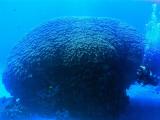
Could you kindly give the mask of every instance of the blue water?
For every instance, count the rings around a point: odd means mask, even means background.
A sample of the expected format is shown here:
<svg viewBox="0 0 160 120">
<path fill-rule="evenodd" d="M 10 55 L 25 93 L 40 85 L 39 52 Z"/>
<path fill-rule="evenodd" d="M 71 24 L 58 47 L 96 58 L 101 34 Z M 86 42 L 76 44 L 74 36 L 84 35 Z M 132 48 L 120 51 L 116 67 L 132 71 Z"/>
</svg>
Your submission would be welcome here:
<svg viewBox="0 0 160 120">
<path fill-rule="evenodd" d="M 145 34 L 145 25 L 149 20 L 151 16 L 152 8 L 152 3 L 157 3 L 159 9 L 160 9 L 160 5 L 158 0 L 116 0 L 0 0 L 0 97 L 4 96 L 9 97 L 9 93 L 5 89 L 1 81 L 2 73 L 5 66 L 7 57 L 10 51 L 18 41 L 22 39 L 25 34 L 32 30 L 32 29 L 40 24 L 45 22 L 56 17 L 69 16 L 82 16 L 111 17 L 119 19 L 131 25 L 136 28 L 140 33 Z M 131 102 L 131 106 L 129 110 L 128 116 L 122 117 L 123 120 L 160 120 L 160 86 L 144 86 L 137 84 L 135 84 L 130 87 L 130 89 L 126 90 L 128 95 L 130 96 Z M 40 119 L 49 120 L 49 118 L 40 118 L 38 115 L 31 119 L 37 120 L 35 119 L 42 120 Z M 160 11 L 158 14 L 160 15 Z"/>
</svg>

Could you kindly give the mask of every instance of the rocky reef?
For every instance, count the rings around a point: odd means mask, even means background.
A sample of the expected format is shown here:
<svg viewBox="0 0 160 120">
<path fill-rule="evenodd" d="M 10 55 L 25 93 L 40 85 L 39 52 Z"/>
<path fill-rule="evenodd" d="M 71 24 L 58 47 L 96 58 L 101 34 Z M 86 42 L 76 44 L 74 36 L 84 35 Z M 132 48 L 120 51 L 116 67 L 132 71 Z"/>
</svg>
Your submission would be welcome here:
<svg viewBox="0 0 160 120">
<path fill-rule="evenodd" d="M 128 103 L 128 98 L 125 91 L 128 86 L 134 81 L 136 70 L 142 61 L 143 54 L 144 40 L 142 36 L 133 28 L 128 25 L 117 20 L 106 18 L 76 18 L 73 17 L 69 18 L 61 18 L 50 21 L 36 28 L 26 35 L 23 40 L 18 43 L 13 49 L 8 59 L 8 63 L 3 75 L 3 82 L 6 88 L 15 99 L 20 99 L 22 105 L 26 107 L 30 111 L 42 114 L 52 114 L 53 112 L 68 110 L 71 116 L 89 118 L 92 120 L 99 118 L 99 120 L 107 115 L 116 116 L 125 109 Z"/>
</svg>

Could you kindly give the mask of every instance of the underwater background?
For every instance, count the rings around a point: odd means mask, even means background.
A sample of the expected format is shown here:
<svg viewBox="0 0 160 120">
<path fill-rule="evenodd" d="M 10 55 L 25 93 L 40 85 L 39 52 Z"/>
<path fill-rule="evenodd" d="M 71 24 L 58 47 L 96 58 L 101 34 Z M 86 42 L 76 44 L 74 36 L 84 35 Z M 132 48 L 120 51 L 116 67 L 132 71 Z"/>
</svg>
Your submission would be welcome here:
<svg viewBox="0 0 160 120">
<path fill-rule="evenodd" d="M 2 74 L 6 65 L 7 58 L 10 52 L 15 45 L 29 32 L 34 28 L 48 21 L 58 17 L 80 16 L 100 17 L 104 17 L 115 18 L 132 26 L 137 29 L 139 33 L 144 35 L 148 39 L 150 44 L 147 46 L 154 45 L 150 47 L 157 47 L 157 49 L 160 49 L 159 45 L 160 41 L 160 29 L 159 25 L 160 21 L 160 1 L 156 0 L 0 0 L 0 97 L 2 98 L 7 97 L 11 97 L 9 93 L 6 91 L 1 79 L 2 78 Z M 125 114 L 120 116 L 119 120 L 160 120 L 160 86 L 158 85 L 154 86 L 150 85 L 144 85 L 136 83 L 132 85 L 126 91 L 131 101 L 130 106 Z M 35 114 L 28 118 L 21 118 L 19 119 L 26 120 L 55 120 L 54 116 L 51 118 L 43 117 Z M 66 119 L 71 120 L 71 118 L 67 118 L 59 118 L 58 120 Z M 0 120 L 10 120 L 2 117 Z M 17 118 L 12 118 L 11 120 L 20 120 Z M 147 24 L 150 25 L 151 29 L 147 27 Z M 2 102 L 0 106 L 3 106 Z M 159 74 L 158 72 L 154 74 Z"/>
</svg>

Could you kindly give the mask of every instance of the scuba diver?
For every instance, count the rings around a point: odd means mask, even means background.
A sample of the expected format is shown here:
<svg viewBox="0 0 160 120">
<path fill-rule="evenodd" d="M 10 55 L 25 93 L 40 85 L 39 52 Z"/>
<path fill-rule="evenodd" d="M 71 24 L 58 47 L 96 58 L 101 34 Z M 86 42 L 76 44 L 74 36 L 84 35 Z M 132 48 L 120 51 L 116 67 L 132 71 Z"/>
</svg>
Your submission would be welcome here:
<svg viewBox="0 0 160 120">
<path fill-rule="evenodd" d="M 142 65 L 138 68 L 137 73 L 137 75 L 138 83 L 142 83 L 144 85 L 151 84 L 149 85 L 154 85 L 155 86 L 159 84 L 160 80 L 160 76 L 158 76 L 152 73 L 152 72 L 149 68 L 149 67 Z"/>
<path fill-rule="evenodd" d="M 148 84 L 156 86 L 156 85 L 160 84 L 160 77 L 158 73 L 158 75 L 154 74 L 153 73 L 149 66 L 146 64 L 155 64 L 151 67 L 159 67 L 159 65 L 156 66 L 157 63 L 160 59 L 160 22 L 158 16 L 157 18 L 158 7 L 156 3 L 152 4 L 152 10 L 151 17 L 149 21 L 146 25 L 146 37 L 145 35 L 146 41 L 146 47 L 144 53 L 144 58 L 142 62 L 142 65 L 138 68 L 137 73 L 138 84 L 139 83 L 143 83 L 141 84 L 146 85 Z M 150 62 L 150 57 L 155 58 L 151 61 Z M 152 62 L 154 63 L 149 63 Z"/>
</svg>

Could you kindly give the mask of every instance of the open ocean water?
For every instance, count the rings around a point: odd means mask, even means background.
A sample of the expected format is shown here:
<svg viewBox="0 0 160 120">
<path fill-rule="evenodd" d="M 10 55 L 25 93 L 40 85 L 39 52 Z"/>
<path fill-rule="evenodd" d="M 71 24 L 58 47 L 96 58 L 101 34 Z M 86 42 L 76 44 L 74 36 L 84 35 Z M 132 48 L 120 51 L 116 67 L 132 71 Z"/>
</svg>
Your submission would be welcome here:
<svg viewBox="0 0 160 120">
<path fill-rule="evenodd" d="M 0 120 L 160 120 L 160 0 L 0 0 Z M 142 69 L 140 83 L 136 75 L 140 65 Z M 116 55 L 122 56 L 120 50 L 124 53 L 123 60 L 119 63 L 120 59 Z M 132 31 L 132 27 L 137 30 L 137 32 Z M 113 22 L 117 19 L 121 23 Z M 131 27 L 125 26 L 124 22 Z M 143 40 L 141 42 L 141 35 Z"/>
</svg>

